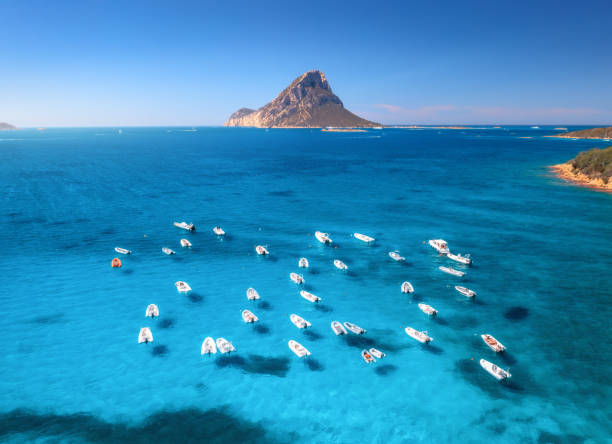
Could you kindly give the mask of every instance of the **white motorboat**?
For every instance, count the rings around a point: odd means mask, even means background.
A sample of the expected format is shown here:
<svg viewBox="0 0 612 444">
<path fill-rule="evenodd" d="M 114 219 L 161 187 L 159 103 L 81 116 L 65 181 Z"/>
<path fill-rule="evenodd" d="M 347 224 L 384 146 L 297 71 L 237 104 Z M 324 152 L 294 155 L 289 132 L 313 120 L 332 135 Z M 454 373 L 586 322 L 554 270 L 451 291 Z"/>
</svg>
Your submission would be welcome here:
<svg viewBox="0 0 612 444">
<path fill-rule="evenodd" d="M 214 234 L 215 234 L 219 236 L 224 236 L 226 234 L 224 230 L 219 226 L 215 226 L 213 229 Z"/>
<path fill-rule="evenodd" d="M 312 354 L 303 346 L 301 344 L 294 340 L 289 340 L 288 345 L 291 350 L 299 357 L 302 357 L 307 356 Z"/>
<path fill-rule="evenodd" d="M 340 260 L 337 259 L 333 261 L 335 267 L 341 270 L 347 270 L 348 268 L 348 267 L 345 263 Z"/>
<path fill-rule="evenodd" d="M 366 330 L 356 325 L 349 322 L 344 322 L 343 324 L 345 328 L 355 334 L 359 335 L 363 334 L 367 331 Z"/>
<path fill-rule="evenodd" d="M 487 346 L 489 346 L 493 351 L 498 352 L 502 352 L 506 349 L 504 345 L 494 338 L 492 335 L 488 334 L 482 334 L 481 337 Z"/>
<path fill-rule="evenodd" d="M 361 351 L 361 355 L 365 362 L 369 364 L 370 363 L 374 362 L 375 363 L 376 361 L 373 356 L 369 353 L 369 351 L 364 349 L 364 350 Z"/>
<path fill-rule="evenodd" d="M 369 243 L 375 241 L 375 238 L 362 234 L 358 233 L 353 233 L 354 237 L 364 242 Z"/>
<path fill-rule="evenodd" d="M 191 247 L 192 245 L 190 241 L 184 238 L 180 240 L 180 243 L 182 247 Z"/>
<path fill-rule="evenodd" d="M 374 356 L 379 359 L 381 359 L 386 356 L 386 354 L 379 350 L 375 348 L 370 348 L 369 350 L 370 354 Z"/>
<path fill-rule="evenodd" d="M 511 374 L 507 371 L 502 369 L 496 365 L 484 359 L 480 359 L 480 366 L 484 369 L 498 380 L 501 381 L 511 378 Z"/>
<path fill-rule="evenodd" d="M 394 260 L 399 262 L 404 261 L 405 261 L 405 258 L 400 255 L 397 251 L 393 251 L 388 253 L 390 257 Z"/>
<path fill-rule="evenodd" d="M 298 264 L 300 268 L 307 268 L 309 267 L 309 263 L 307 259 L 308 258 L 303 257 L 299 260 Z"/>
<path fill-rule="evenodd" d="M 256 300 L 260 299 L 260 297 L 257 291 L 253 288 L 248 288 L 246 291 L 246 293 L 247 299 L 252 300 Z"/>
<path fill-rule="evenodd" d="M 439 269 L 444 272 L 451 275 L 459 277 L 463 277 L 466 273 L 455 269 L 451 267 L 448 267 L 440 266 Z"/>
<path fill-rule="evenodd" d="M 258 244 L 255 248 L 256 253 L 259 255 L 268 255 L 269 253 L 267 249 L 263 246 L 259 245 Z"/>
<path fill-rule="evenodd" d="M 258 321 L 258 317 L 255 315 L 249 310 L 246 309 L 242 311 L 242 318 L 245 323 L 253 323 Z"/>
<path fill-rule="evenodd" d="M 149 327 L 143 327 L 145 328 L 141 328 L 139 334 L 138 339 L 138 343 L 146 343 L 153 342 L 153 336 L 151 331 Z"/>
<path fill-rule="evenodd" d="M 343 325 L 340 322 L 336 321 L 332 321 L 331 323 L 331 327 L 333 331 L 336 335 L 343 335 L 347 334 L 347 332 Z"/>
<path fill-rule="evenodd" d="M 459 254 L 456 255 L 449 252 L 447 255 L 448 258 L 455 261 L 466 265 L 470 265 L 472 264 L 472 260 L 469 255 L 461 256 L 463 255 Z"/>
<path fill-rule="evenodd" d="M 306 328 L 311 326 L 311 323 L 307 321 L 298 315 L 296 314 L 291 314 L 290 317 L 291 322 L 297 327 L 300 328 Z"/>
<path fill-rule="evenodd" d="M 114 250 L 118 253 L 125 254 L 127 255 L 132 253 L 131 251 L 120 247 L 115 247 Z"/>
<path fill-rule="evenodd" d="M 232 343 L 224 338 L 217 338 L 216 342 L 217 348 L 218 349 L 220 353 L 224 354 L 226 353 L 230 353 L 235 350 L 235 348 Z"/>
<path fill-rule="evenodd" d="M 174 222 L 174 226 L 193 232 L 196 231 L 195 225 L 193 223 L 179 222 Z"/>
<path fill-rule="evenodd" d="M 428 241 L 429 245 L 440 253 L 443 254 L 447 254 L 451 251 L 449 249 L 446 241 L 442 239 L 433 239 Z"/>
<path fill-rule="evenodd" d="M 311 293 L 304 290 L 301 290 L 300 293 L 301 296 L 305 299 L 311 302 L 317 302 L 321 301 L 321 298 Z"/>
<path fill-rule="evenodd" d="M 207 337 L 203 342 L 201 348 L 201 353 L 202 355 L 206 354 L 211 355 L 209 354 L 214 354 L 217 352 L 217 348 L 214 339 L 211 337 Z"/>
<path fill-rule="evenodd" d="M 402 283 L 401 288 L 401 292 L 404 293 L 413 293 L 414 291 L 414 289 L 411 283 L 407 281 L 406 281 Z"/>
<path fill-rule="evenodd" d="M 473 291 L 466 287 L 460 286 L 455 286 L 456 291 L 457 291 L 465 296 L 470 297 L 474 297 L 476 296 L 476 292 Z"/>
<path fill-rule="evenodd" d="M 163 247 L 162 250 L 162 252 L 168 255 L 171 255 L 176 254 L 175 251 L 169 248 L 165 247 Z"/>
<path fill-rule="evenodd" d="M 332 242 L 331 238 L 330 238 L 328 233 L 320 232 L 321 231 L 316 231 L 315 234 L 316 239 L 320 242 L 324 244 L 331 244 Z"/>
<path fill-rule="evenodd" d="M 418 341 L 422 343 L 427 343 L 433 341 L 433 338 L 429 337 L 426 331 L 418 331 L 410 327 L 406 327 L 405 330 L 406 334 L 410 336 Z"/>
<path fill-rule="evenodd" d="M 425 313 L 431 316 L 433 316 L 437 315 L 438 311 L 429 305 L 423 303 L 419 303 L 418 305 L 419 309 Z"/>
<path fill-rule="evenodd" d="M 158 317 L 159 315 L 159 310 L 156 304 L 151 304 L 147 306 L 145 314 L 146 317 Z"/>
<path fill-rule="evenodd" d="M 290 273 L 290 278 L 293 282 L 297 284 L 301 284 L 305 283 L 303 276 L 296 273 Z"/>
<path fill-rule="evenodd" d="M 188 292 L 192 290 L 190 286 L 185 282 L 183 281 L 177 281 L 175 284 L 176 287 L 179 292 L 187 293 Z"/>
</svg>

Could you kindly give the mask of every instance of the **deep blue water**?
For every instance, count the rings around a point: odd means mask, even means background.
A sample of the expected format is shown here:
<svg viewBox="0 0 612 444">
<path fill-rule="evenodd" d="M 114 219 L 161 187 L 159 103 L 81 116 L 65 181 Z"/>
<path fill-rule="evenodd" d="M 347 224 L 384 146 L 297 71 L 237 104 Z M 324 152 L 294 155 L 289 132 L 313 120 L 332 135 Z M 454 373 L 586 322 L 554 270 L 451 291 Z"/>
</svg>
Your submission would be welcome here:
<svg viewBox="0 0 612 444">
<path fill-rule="evenodd" d="M 612 357 L 610 307 L 612 280 L 612 195 L 569 185 L 551 175 L 547 168 L 601 142 L 544 138 L 552 129 L 510 128 L 459 131 L 391 129 L 354 133 L 322 133 L 316 130 L 122 128 L 25 130 L 0 133 L 0 297 L 2 321 L 0 340 L 0 441 L 46 440 L 109 442 L 217 441 L 222 442 L 486 442 L 591 443 L 610 442 L 612 417 L 610 363 Z M 439 236 L 448 241 L 452 251 L 471 254 L 475 262 L 462 280 L 439 272 L 438 265 L 452 265 L 423 242 Z M 303 300 L 288 276 L 301 256 L 309 257 L 311 267 L 305 274 L 306 288 L 324 299 L 318 306 Z M 199 347 L 206 336 L 229 338 L 238 350 L 229 357 L 201 357 Z M 501 385 L 479 367 L 480 357 L 510 369 L 513 382 Z M 351 321 L 369 330 L 364 336 L 335 337 L 329 326 L 332 320 Z M 435 342 L 423 347 L 402 332 L 407 325 L 429 332 Z M 479 338 L 487 331 L 507 346 L 506 354 L 496 357 Z M 386 359 L 366 366 L 359 350 L 374 345 L 387 353 Z M 121 269 L 110 269 L 115 245 L 131 249 Z M 313 355 L 303 361 L 286 347 L 289 339 L 299 340 Z M 323 247 L 312 237 L 315 230 L 329 231 L 338 248 Z M 314 324 L 305 332 L 289 323 L 288 314 L 296 312 Z M 473 303 L 453 290 L 459 280 L 479 294 Z M 155 337 L 153 344 L 137 344 L 138 330 L 149 325 Z M 416 306 L 421 300 L 439 309 L 438 319 L 429 319 Z M 257 325 L 244 325 L 239 313 L 248 307 L 261 319 Z M 173 221 L 193 221 L 200 229 L 193 235 L 172 226 Z M 149 302 L 159 305 L 161 316 L 153 321 L 143 316 Z M 186 280 L 194 290 L 187 296 L 176 293 L 176 280 Z M 369 247 L 350 236 L 359 231 L 378 239 Z M 260 302 L 246 301 L 245 290 L 252 285 L 261 293 Z M 404 265 L 391 261 L 386 252 L 397 249 L 408 259 Z M 412 297 L 401 293 L 398 287 L 406 279 L 417 289 Z M 336 270 L 331 263 L 338 257 L 350 266 L 348 274 Z M 270 257 L 255 256 L 254 244 L 268 245 Z M 219 223 L 229 236 L 217 239 L 210 229 Z M 172 258 L 161 253 L 163 245 L 178 251 Z M 193 248 L 180 248 L 181 237 L 190 238 Z"/>
</svg>

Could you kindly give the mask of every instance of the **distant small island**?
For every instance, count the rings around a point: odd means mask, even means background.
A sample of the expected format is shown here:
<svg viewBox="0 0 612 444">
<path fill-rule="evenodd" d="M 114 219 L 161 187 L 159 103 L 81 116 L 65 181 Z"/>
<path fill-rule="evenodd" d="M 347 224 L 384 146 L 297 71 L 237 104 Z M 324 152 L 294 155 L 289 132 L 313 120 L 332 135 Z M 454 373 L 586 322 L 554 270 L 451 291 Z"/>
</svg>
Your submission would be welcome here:
<svg viewBox="0 0 612 444">
<path fill-rule="evenodd" d="M 327 127 L 346 128 L 380 127 L 380 124 L 366 120 L 345 109 L 341 100 L 333 93 L 324 73 L 314 70 L 305 73 L 297 78 L 272 101 L 257 110 L 246 108 L 241 108 L 229 117 L 223 126 L 244 127 L 277 128 L 323 128 Z"/>
<path fill-rule="evenodd" d="M 10 124 L 4 122 L 0 122 L 0 130 L 15 130 L 18 128 Z"/>
<path fill-rule="evenodd" d="M 561 178 L 572 182 L 576 184 L 591 187 L 599 190 L 612 192 L 612 146 L 607 148 L 601 149 L 596 148 L 579 153 L 575 158 L 563 164 L 555 165 L 551 167 L 556 173 Z"/>
<path fill-rule="evenodd" d="M 570 132 L 562 133 L 548 137 L 567 138 L 597 139 L 612 139 L 612 126 L 608 127 L 594 128 Z"/>
</svg>

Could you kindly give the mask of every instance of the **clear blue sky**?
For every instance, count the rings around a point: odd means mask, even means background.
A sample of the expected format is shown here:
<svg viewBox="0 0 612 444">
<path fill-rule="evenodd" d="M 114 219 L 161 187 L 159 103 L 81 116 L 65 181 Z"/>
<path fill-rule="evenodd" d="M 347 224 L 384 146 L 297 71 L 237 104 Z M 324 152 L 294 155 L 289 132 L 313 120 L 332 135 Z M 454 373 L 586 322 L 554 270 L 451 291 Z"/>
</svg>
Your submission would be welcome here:
<svg viewBox="0 0 612 444">
<path fill-rule="evenodd" d="M 0 0 L 0 120 L 20 126 L 219 125 L 239 107 L 258 108 L 275 97 L 291 80 L 310 68 L 324 71 L 333 89 L 349 109 L 365 117 L 386 123 L 467 123 L 612 124 L 612 1 L 414 1 L 278 2 L 116 1 L 60 1 Z"/>
</svg>

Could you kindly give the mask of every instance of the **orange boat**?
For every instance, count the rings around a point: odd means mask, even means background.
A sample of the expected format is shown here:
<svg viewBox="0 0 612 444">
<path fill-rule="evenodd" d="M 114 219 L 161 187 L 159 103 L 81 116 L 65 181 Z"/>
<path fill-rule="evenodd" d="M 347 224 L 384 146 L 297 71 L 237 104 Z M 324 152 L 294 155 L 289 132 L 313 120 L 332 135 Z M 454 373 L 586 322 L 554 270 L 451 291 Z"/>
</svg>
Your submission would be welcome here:
<svg viewBox="0 0 612 444">
<path fill-rule="evenodd" d="M 111 266 L 114 268 L 119 268 L 123 265 L 122 264 L 119 258 L 114 258 L 111 262 Z"/>
</svg>

